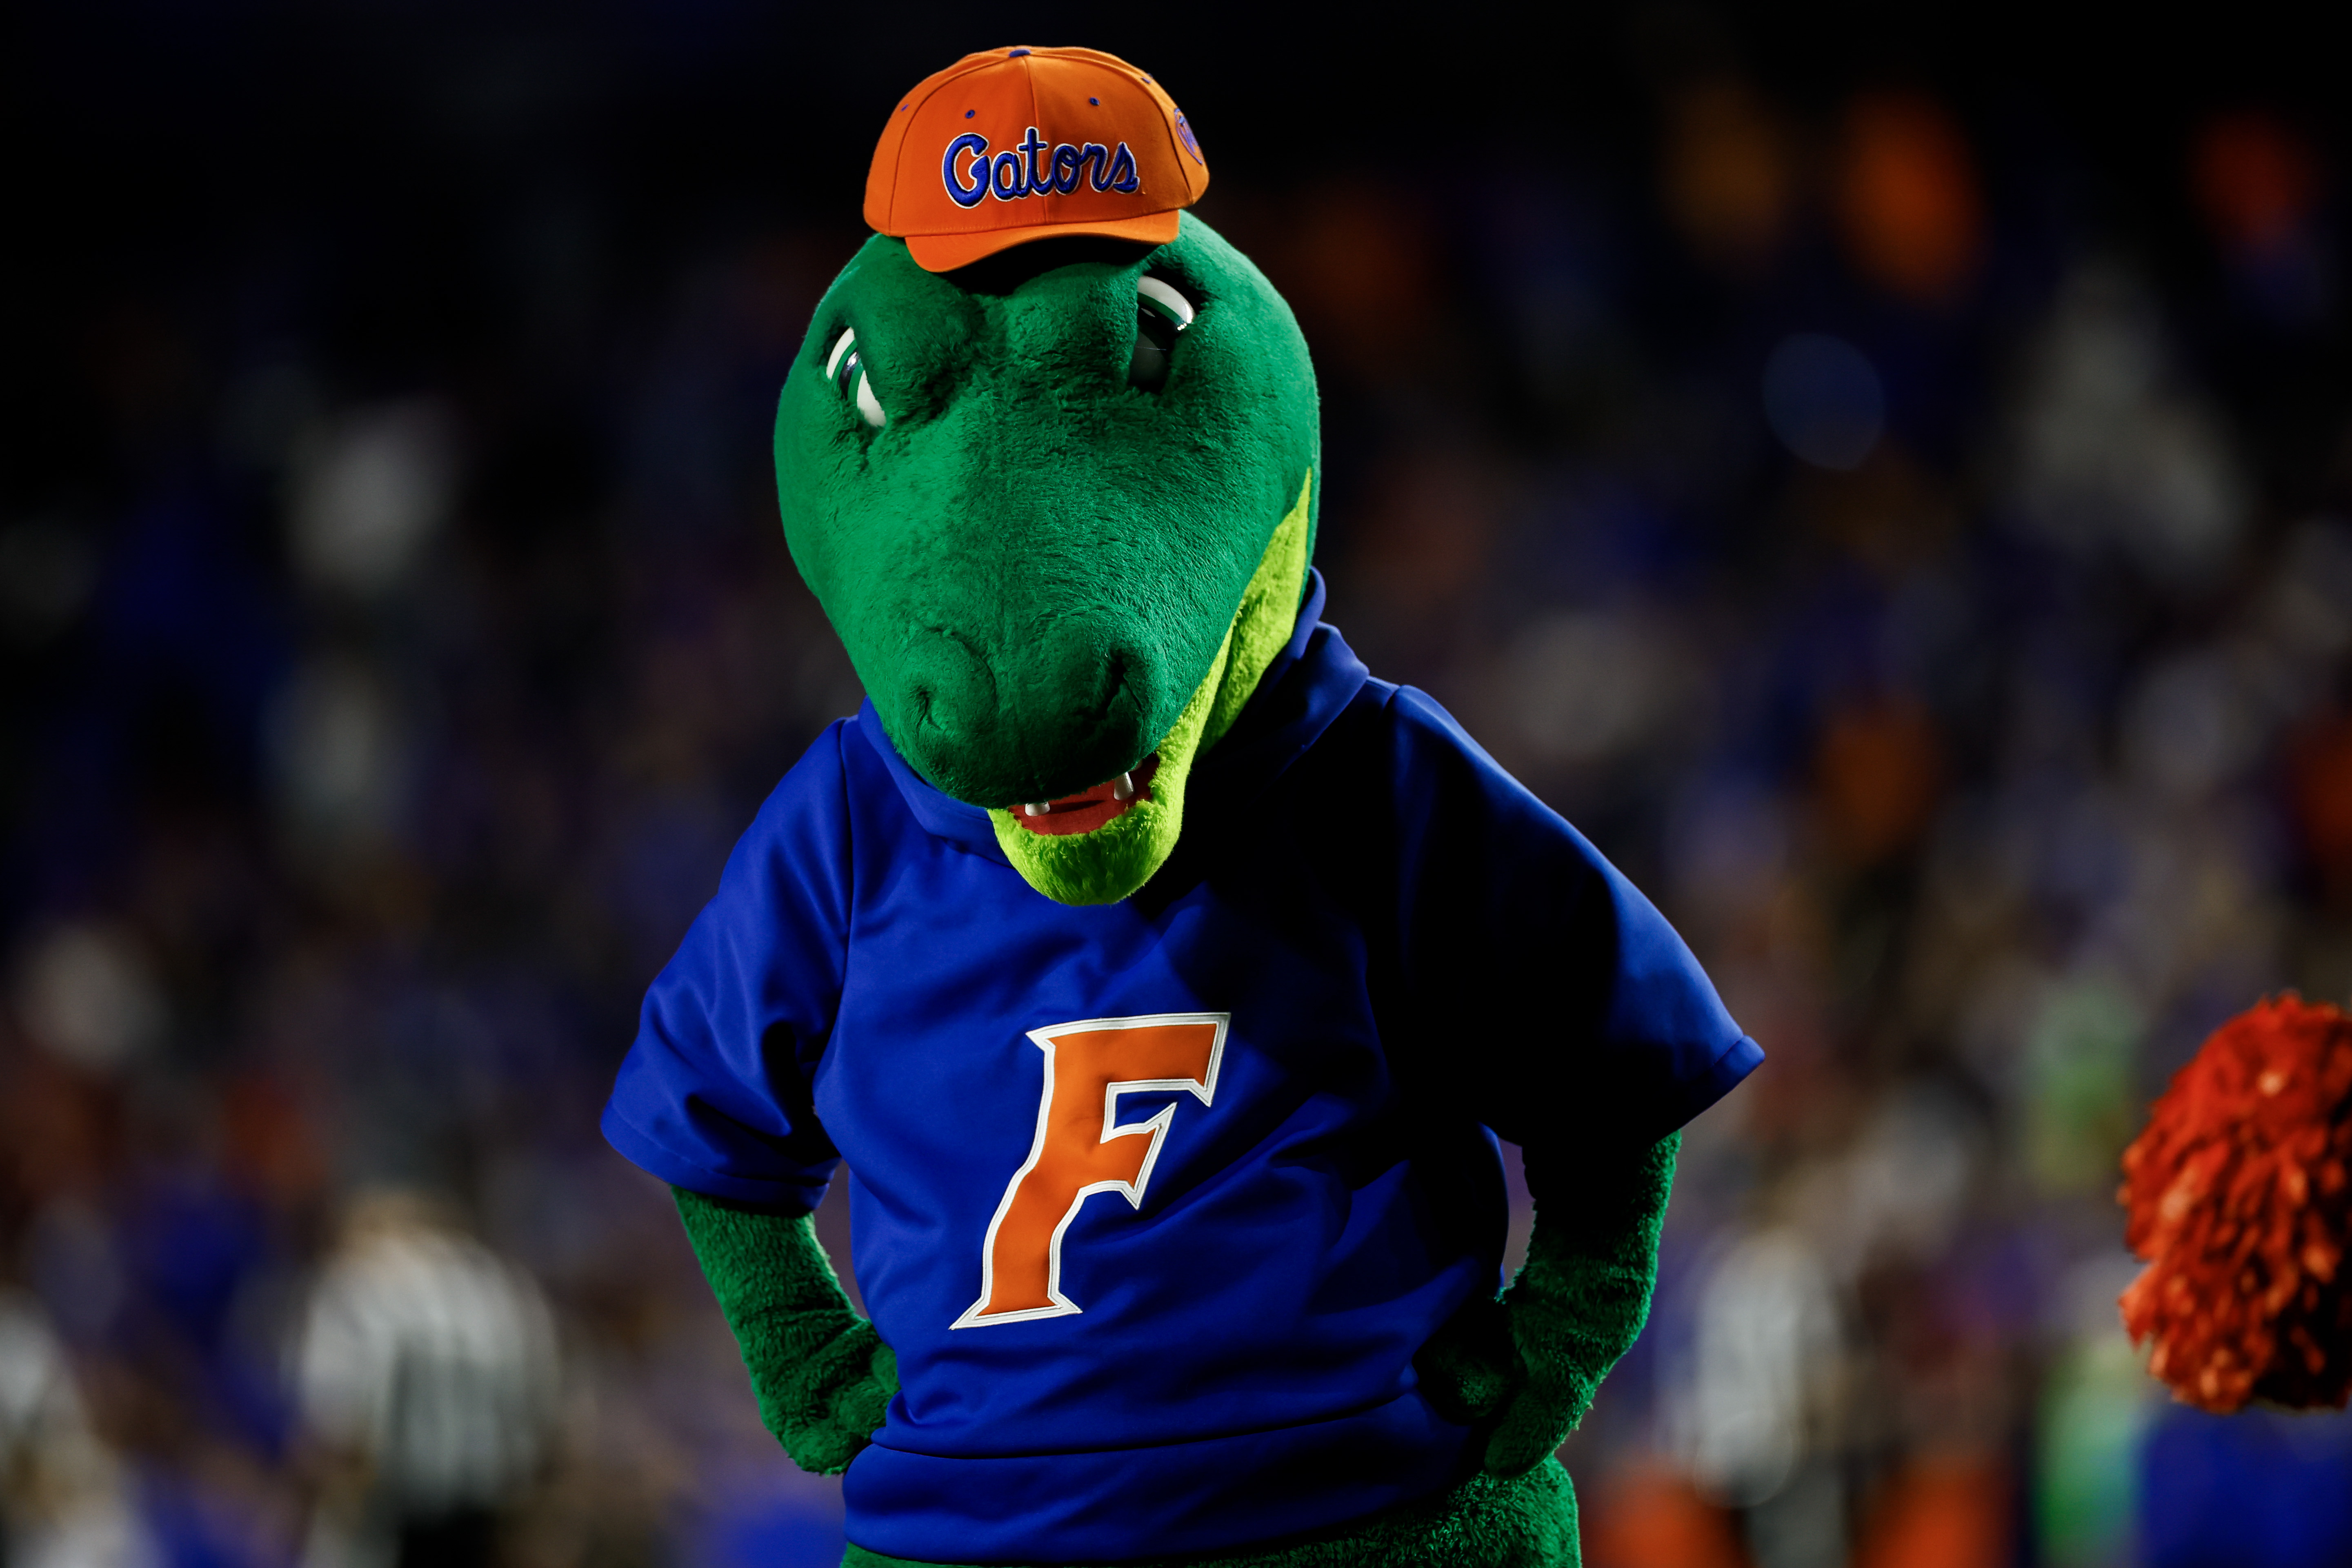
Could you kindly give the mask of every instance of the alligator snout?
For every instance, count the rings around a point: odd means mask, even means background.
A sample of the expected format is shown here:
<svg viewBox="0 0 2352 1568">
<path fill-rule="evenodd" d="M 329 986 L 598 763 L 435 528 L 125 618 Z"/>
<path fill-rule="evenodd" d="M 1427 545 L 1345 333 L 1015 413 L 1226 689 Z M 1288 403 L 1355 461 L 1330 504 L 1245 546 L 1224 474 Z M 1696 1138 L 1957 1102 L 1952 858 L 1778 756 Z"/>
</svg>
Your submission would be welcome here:
<svg viewBox="0 0 2352 1568">
<path fill-rule="evenodd" d="M 985 638 L 958 627 L 930 626 L 914 632 L 902 661 L 898 710 L 914 717 L 908 762 L 939 787 L 972 804 L 993 806 L 1061 798 L 1134 768 L 1160 738 L 1146 731 L 1165 672 L 1139 637 L 1110 616 L 1074 616 Z"/>
</svg>

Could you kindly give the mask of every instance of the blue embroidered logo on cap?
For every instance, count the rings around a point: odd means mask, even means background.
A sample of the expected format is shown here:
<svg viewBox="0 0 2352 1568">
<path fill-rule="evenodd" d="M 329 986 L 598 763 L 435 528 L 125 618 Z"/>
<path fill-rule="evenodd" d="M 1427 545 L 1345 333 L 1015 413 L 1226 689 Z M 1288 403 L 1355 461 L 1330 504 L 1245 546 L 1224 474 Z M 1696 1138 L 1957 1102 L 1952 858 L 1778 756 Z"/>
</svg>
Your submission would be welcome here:
<svg viewBox="0 0 2352 1568">
<path fill-rule="evenodd" d="M 1066 195 L 1077 190 L 1082 177 L 1095 190 L 1133 194 L 1140 189 L 1136 162 L 1128 142 L 1121 141 L 1113 149 L 1097 142 L 1048 144 L 1033 124 L 1017 146 L 989 155 L 987 138 L 972 132 L 959 136 L 948 144 L 940 163 L 941 177 L 948 195 L 960 207 L 971 208 L 992 195 L 1002 202 L 1050 194 Z M 1200 158 L 1198 146 L 1179 119 L 1179 132 L 1197 162 Z"/>
</svg>

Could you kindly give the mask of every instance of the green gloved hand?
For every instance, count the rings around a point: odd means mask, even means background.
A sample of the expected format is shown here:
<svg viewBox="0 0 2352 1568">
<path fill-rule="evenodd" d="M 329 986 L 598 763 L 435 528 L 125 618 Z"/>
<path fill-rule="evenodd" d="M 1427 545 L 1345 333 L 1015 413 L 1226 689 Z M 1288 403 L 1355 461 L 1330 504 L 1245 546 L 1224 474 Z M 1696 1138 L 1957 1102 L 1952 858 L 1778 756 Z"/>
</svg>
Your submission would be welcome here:
<svg viewBox="0 0 2352 1568">
<path fill-rule="evenodd" d="M 1500 1477 L 1522 1475 L 1554 1452 L 1580 1420 L 1604 1375 L 1632 1345 L 1646 1321 L 1655 1274 L 1657 1247 L 1680 1140 L 1678 1132 L 1646 1149 L 1611 1155 L 1528 1149 L 1528 1183 L 1537 1200 L 1537 1220 L 1526 1264 L 1500 1300 L 1476 1295 L 1456 1312 L 1414 1359 L 1425 1394 L 1443 1416 L 1486 1429 L 1485 1470 Z"/>
<path fill-rule="evenodd" d="M 871 1440 L 898 1387 L 895 1353 L 851 1305 L 814 1231 L 812 1215 L 787 1215 L 672 1188 L 677 1205 L 700 1264 L 736 1338 L 765 1425 L 800 1468 L 821 1474 L 839 1474 Z"/>
</svg>

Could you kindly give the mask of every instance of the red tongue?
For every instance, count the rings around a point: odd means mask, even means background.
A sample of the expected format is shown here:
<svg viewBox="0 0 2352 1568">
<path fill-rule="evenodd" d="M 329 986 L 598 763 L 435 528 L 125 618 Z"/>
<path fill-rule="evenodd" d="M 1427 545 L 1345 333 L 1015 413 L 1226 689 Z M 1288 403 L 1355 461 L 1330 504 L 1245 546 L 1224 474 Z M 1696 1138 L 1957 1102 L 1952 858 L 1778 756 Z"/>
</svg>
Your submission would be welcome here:
<svg viewBox="0 0 2352 1568">
<path fill-rule="evenodd" d="M 1014 822 L 1031 832 L 1047 836 L 1064 836 L 1088 832 L 1116 819 L 1131 806 L 1150 798 L 1149 783 L 1157 771 L 1159 760 L 1155 752 L 1127 776 L 1133 784 L 1133 795 L 1127 800 L 1114 797 L 1118 780 L 1107 781 L 1079 794 L 1051 802 L 1043 815 L 1031 816 L 1032 806 L 1016 805 L 1011 808 Z"/>
</svg>

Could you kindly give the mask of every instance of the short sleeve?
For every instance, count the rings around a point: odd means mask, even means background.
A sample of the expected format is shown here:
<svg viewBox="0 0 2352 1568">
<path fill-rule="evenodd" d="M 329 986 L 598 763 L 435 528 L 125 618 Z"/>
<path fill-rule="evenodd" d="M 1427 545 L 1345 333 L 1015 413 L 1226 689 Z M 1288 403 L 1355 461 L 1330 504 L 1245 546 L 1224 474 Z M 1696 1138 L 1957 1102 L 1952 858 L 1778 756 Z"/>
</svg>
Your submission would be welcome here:
<svg viewBox="0 0 2352 1568">
<path fill-rule="evenodd" d="M 1522 1146 L 1598 1140 L 1652 1142 L 1687 1122 L 1727 1092 L 1762 1060 L 1762 1051 L 1738 1029 L 1687 946 L 1651 903 L 1573 827 L 1510 776 L 1428 697 L 1404 687 L 1389 701 L 1391 792 L 1397 809 L 1399 944 L 1422 1056 L 1487 1127 Z"/>
<path fill-rule="evenodd" d="M 718 889 L 646 994 L 635 1039 L 623 1063 L 601 1124 L 607 1140 L 630 1161 L 673 1185 L 718 1197 L 804 1212 L 820 1202 L 838 1156 L 813 1111 L 812 1079 L 836 1014 L 842 987 L 850 909 L 849 818 L 841 752 L 845 726 L 836 722 L 783 778 L 730 854 Z"/>
</svg>

